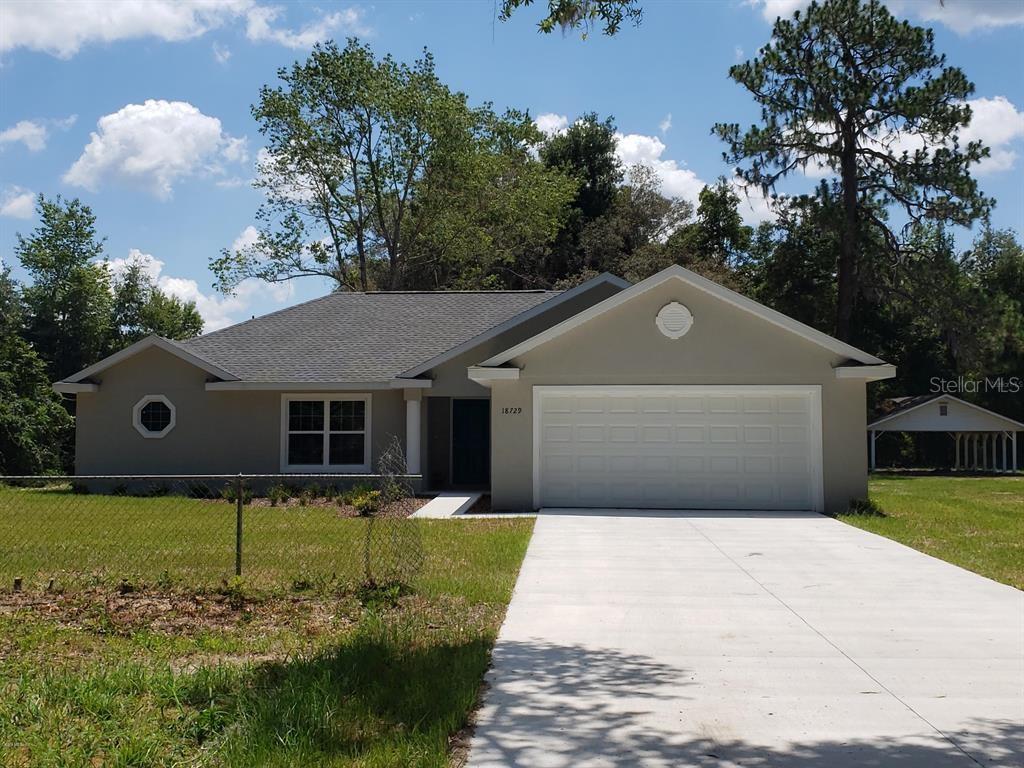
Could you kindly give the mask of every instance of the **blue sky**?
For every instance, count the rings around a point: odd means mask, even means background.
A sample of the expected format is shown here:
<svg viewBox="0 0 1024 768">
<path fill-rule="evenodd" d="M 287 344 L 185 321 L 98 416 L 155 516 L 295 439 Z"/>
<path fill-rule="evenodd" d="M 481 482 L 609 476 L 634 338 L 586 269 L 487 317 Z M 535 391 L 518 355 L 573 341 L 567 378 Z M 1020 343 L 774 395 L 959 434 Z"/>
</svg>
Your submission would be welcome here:
<svg viewBox="0 0 1024 768">
<path fill-rule="evenodd" d="M 165 290 L 196 300 L 210 330 L 327 292 L 329 285 L 310 277 L 285 286 L 244 285 L 234 298 L 214 293 L 207 260 L 246 234 L 260 199 L 249 185 L 262 141 L 249 110 L 262 84 L 274 82 L 276 69 L 303 57 L 315 40 L 359 35 L 378 51 L 411 61 L 426 45 L 435 55 L 440 76 L 475 102 L 526 109 L 550 130 L 588 110 L 616 117 L 622 158 L 657 168 L 666 193 L 693 199 L 703 183 L 730 172 L 709 126 L 720 120 L 749 123 L 758 117 L 752 100 L 726 76 L 729 65 L 753 55 L 768 38 L 771 17 L 803 5 L 801 0 L 722 0 L 718 2 L 643 2 L 645 18 L 640 28 L 625 27 L 617 37 L 537 34 L 540 9 L 524 8 L 506 24 L 497 20 L 496 2 L 288 3 L 254 0 L 20 2 L 9 0 L 0 6 L 0 256 L 12 265 L 15 234 L 33 229 L 32 193 L 79 197 L 94 209 L 112 263 L 134 256 L 145 259 Z M 936 46 L 977 85 L 972 134 L 992 145 L 993 158 L 976 172 L 984 191 L 998 200 L 994 224 L 1024 230 L 1024 0 L 888 0 L 893 12 L 935 28 Z M 799 176 L 785 185 L 790 192 L 811 188 L 816 179 Z M 745 214 L 752 223 L 766 214 L 756 199 Z"/>
</svg>

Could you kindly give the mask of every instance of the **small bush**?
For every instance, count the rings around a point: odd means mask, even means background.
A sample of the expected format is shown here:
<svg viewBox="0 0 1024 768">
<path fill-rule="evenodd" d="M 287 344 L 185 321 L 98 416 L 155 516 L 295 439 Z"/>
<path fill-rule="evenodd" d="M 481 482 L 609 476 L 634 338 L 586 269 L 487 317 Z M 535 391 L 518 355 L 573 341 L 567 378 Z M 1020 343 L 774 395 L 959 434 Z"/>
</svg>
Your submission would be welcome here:
<svg viewBox="0 0 1024 768">
<path fill-rule="evenodd" d="M 237 503 L 237 496 L 235 484 L 232 483 L 224 487 L 221 492 L 221 498 L 230 503 Z M 243 487 L 242 492 L 242 500 L 243 504 L 247 504 L 251 503 L 253 496 L 253 492 L 251 488 L 247 487 Z"/>
<path fill-rule="evenodd" d="M 298 502 L 301 507 L 306 507 L 312 499 L 311 492 L 307 489 L 303 489 L 298 496 Z"/>
<path fill-rule="evenodd" d="M 357 496 L 352 499 L 351 503 L 361 516 L 371 516 L 380 511 L 382 494 L 377 490 L 368 490 Z"/>
<path fill-rule="evenodd" d="M 287 502 L 290 497 L 287 487 L 282 484 L 278 484 L 272 486 L 267 489 L 266 496 L 272 506 L 277 506 L 278 504 Z"/>
<path fill-rule="evenodd" d="M 375 490 L 374 486 L 366 482 L 360 482 L 355 484 L 350 488 L 340 493 L 338 499 L 341 504 L 351 506 L 355 506 L 355 499 Z"/>
</svg>

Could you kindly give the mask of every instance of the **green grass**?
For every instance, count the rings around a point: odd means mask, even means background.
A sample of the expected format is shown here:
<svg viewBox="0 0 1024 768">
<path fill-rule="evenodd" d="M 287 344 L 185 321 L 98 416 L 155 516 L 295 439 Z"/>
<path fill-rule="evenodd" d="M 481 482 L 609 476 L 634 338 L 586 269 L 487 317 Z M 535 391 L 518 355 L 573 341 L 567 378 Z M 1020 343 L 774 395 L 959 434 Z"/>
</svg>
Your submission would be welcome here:
<svg viewBox="0 0 1024 768">
<path fill-rule="evenodd" d="M 450 736 L 464 726 L 473 704 L 533 526 L 531 520 L 479 520 L 475 521 L 425 521 L 420 524 L 425 559 L 417 590 L 392 605 L 363 608 L 351 593 L 261 593 L 239 604 L 227 596 L 170 591 L 119 595 L 105 587 L 70 591 L 62 595 L 7 595 L 0 598 L 0 766 L 336 766 L 370 768 L 448 765 Z"/>
<path fill-rule="evenodd" d="M 234 574 L 236 513 L 235 504 L 176 496 L 148 497 L 74 494 L 67 488 L 15 488 L 0 486 L 0 590 L 9 590 L 14 578 L 21 577 L 28 589 L 41 589 L 53 578 L 58 588 L 76 588 L 98 584 L 115 585 L 124 579 L 136 586 L 152 585 L 189 589 L 215 589 Z M 324 588 L 348 587 L 364 579 L 363 561 L 368 520 L 361 518 L 341 518 L 334 504 L 300 507 L 245 506 L 243 514 L 243 576 L 249 589 L 289 590 L 296 582 Z M 476 526 L 465 528 L 454 551 L 450 528 L 432 521 L 385 520 L 375 521 L 374 553 L 385 560 L 398 557 L 409 536 L 420 541 L 425 551 L 448 550 L 448 558 L 427 558 L 419 577 L 426 591 L 460 593 L 465 587 L 465 572 L 474 572 L 481 592 L 472 599 L 492 600 L 496 592 L 489 573 L 500 573 L 500 564 L 490 561 L 492 549 L 480 546 Z"/>
<path fill-rule="evenodd" d="M 871 477 L 869 484 L 870 499 L 881 515 L 840 515 L 839 520 L 887 537 L 995 580 L 1024 590 L 1024 477 L 965 477 L 909 476 L 879 474 Z"/>
</svg>

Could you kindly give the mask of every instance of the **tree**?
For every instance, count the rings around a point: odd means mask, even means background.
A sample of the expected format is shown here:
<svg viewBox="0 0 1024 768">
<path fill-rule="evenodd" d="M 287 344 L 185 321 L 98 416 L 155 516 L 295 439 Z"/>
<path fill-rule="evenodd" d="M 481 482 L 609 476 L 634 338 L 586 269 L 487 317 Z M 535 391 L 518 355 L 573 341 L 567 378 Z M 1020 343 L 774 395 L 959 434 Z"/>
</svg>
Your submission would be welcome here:
<svg viewBox="0 0 1024 768">
<path fill-rule="evenodd" d="M 753 232 L 751 227 L 744 224 L 739 209 L 739 197 L 725 178 L 721 177 L 714 185 L 707 185 L 700 191 L 698 199 L 697 220 L 678 232 L 677 238 L 696 259 L 708 262 L 718 267 L 734 267 L 743 259 L 750 247 Z"/>
<path fill-rule="evenodd" d="M 642 9 L 636 0 L 548 0 L 548 15 L 537 24 L 540 32 L 551 33 L 557 26 L 564 31 L 582 29 L 582 38 L 586 38 L 593 27 L 601 24 L 604 35 L 616 35 L 625 20 L 638 27 L 642 20 Z M 507 21 L 518 8 L 532 5 L 535 0 L 502 0 L 500 17 L 501 21 Z"/>
<path fill-rule="evenodd" d="M 424 255 L 424 236 L 445 242 L 446 220 L 470 227 L 471 237 L 491 238 L 491 218 L 513 199 L 524 223 L 537 222 L 536 239 L 543 240 L 553 208 L 562 208 L 557 196 L 538 195 L 535 209 L 529 209 L 531 197 L 523 195 L 523 179 L 528 177 L 528 149 L 541 138 L 526 114 L 511 111 L 499 117 L 488 104 L 471 109 L 464 94 L 453 92 L 436 77 L 433 57 L 427 52 L 410 67 L 387 56 L 378 61 L 368 47 L 353 39 L 341 50 L 332 42 L 316 46 L 308 59 L 278 73 L 284 85 L 263 88 L 253 112 L 268 143 L 257 184 L 267 196 L 258 213 L 260 235 L 254 244 L 237 252 L 225 251 L 210 264 L 222 290 L 230 291 L 247 276 L 277 282 L 307 275 L 327 276 L 346 289 L 401 288 L 411 254 Z M 452 197 L 444 192 L 487 188 L 485 203 L 462 194 Z M 498 216 L 497 229 L 507 228 L 508 221 Z"/>
<path fill-rule="evenodd" d="M 10 278 L 10 268 L 1 268 L 0 273 L 0 475 L 21 474 L 38 474 L 59 471 L 61 467 L 61 447 L 70 431 L 71 419 L 57 394 L 52 391 L 46 366 L 29 344 L 22 339 L 24 317 L 18 285 Z"/>
<path fill-rule="evenodd" d="M 581 237 L 587 226 L 609 213 L 617 199 L 618 189 L 624 178 L 624 171 L 616 153 L 616 129 L 611 116 L 601 122 L 595 113 L 587 113 L 562 132 L 550 135 L 540 148 L 539 155 L 546 166 L 574 178 L 579 185 L 564 222 L 550 253 L 531 270 L 550 285 L 584 269 L 585 256 L 581 250 Z"/>
<path fill-rule="evenodd" d="M 40 223 L 28 237 L 18 234 L 15 254 L 32 279 L 32 283 L 22 291 L 27 312 L 25 336 L 46 364 L 51 379 L 60 379 L 96 361 L 105 354 L 110 330 L 111 298 L 109 275 L 104 266 L 96 261 L 103 255 L 102 240 L 96 237 L 94 213 L 77 199 L 66 201 L 59 196 L 50 200 L 40 195 L 36 203 Z"/>
<path fill-rule="evenodd" d="M 172 339 L 189 339 L 202 333 L 203 321 L 197 310 L 194 301 L 185 302 L 161 291 L 139 261 L 131 261 L 120 274 L 113 277 L 112 328 L 111 352 L 153 334 Z"/>
<path fill-rule="evenodd" d="M 992 202 L 981 194 L 969 168 L 989 153 L 978 141 L 961 145 L 958 132 L 970 122 L 971 111 L 964 101 L 975 89 L 960 69 L 945 66 L 945 57 L 934 52 L 933 32 L 895 19 L 878 0 L 825 0 L 774 24 L 771 40 L 754 60 L 730 67 L 730 77 L 746 88 L 761 106 L 761 124 L 742 132 L 737 124 L 716 124 L 712 130 L 730 147 L 724 156 L 728 162 L 747 164 L 736 169 L 743 179 L 767 191 L 796 169 L 823 167 L 839 177 L 841 207 L 835 333 L 840 339 L 851 340 L 851 324 L 860 287 L 861 243 L 867 229 L 879 231 L 890 254 L 899 253 L 903 237 L 879 212 L 897 207 L 908 222 L 939 221 L 968 226 L 988 211 Z"/>
</svg>

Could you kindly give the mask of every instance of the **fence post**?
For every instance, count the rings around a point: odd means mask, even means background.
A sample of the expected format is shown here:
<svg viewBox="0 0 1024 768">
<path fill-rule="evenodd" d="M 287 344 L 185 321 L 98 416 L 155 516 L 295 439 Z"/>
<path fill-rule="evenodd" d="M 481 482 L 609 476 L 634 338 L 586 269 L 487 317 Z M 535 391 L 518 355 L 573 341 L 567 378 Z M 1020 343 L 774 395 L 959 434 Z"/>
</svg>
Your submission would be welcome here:
<svg viewBox="0 0 1024 768">
<path fill-rule="evenodd" d="M 242 573 L 242 550 L 243 528 L 243 499 L 244 483 L 242 475 L 240 473 L 235 482 L 236 508 L 236 530 L 235 553 L 235 573 L 236 577 L 241 577 Z"/>
</svg>

